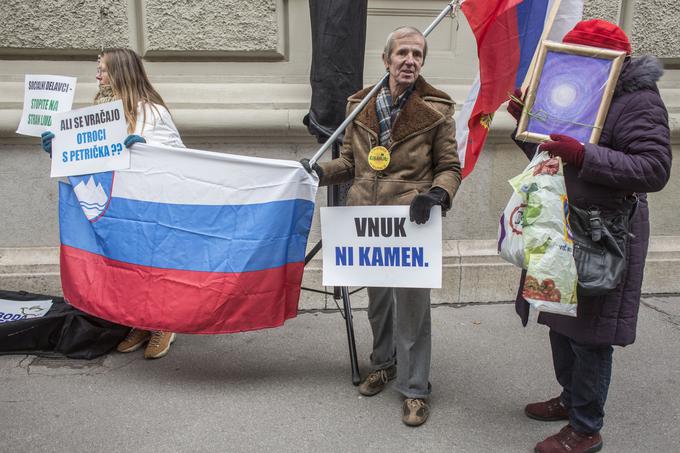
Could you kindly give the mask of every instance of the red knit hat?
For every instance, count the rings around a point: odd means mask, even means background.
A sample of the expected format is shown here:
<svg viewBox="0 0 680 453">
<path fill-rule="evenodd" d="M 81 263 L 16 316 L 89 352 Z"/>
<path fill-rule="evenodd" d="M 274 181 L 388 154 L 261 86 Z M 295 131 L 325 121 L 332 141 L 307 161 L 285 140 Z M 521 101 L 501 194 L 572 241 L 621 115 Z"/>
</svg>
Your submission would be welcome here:
<svg viewBox="0 0 680 453">
<path fill-rule="evenodd" d="M 630 55 L 632 50 L 630 42 L 624 31 L 616 25 L 607 21 L 599 19 L 583 21 L 576 24 L 574 28 L 564 36 L 563 41 L 565 43 L 579 44 L 616 50 L 624 51 Z"/>
</svg>

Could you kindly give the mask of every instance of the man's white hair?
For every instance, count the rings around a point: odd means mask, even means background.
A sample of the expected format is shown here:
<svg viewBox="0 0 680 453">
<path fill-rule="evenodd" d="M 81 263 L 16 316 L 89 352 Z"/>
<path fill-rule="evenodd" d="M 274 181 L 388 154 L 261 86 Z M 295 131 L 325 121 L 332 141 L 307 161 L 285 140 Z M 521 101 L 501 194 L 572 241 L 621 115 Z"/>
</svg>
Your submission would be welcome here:
<svg viewBox="0 0 680 453">
<path fill-rule="evenodd" d="M 424 42 L 423 57 L 423 65 L 427 54 L 427 42 L 424 36 L 421 31 L 414 27 L 410 26 L 403 26 L 396 29 L 389 34 L 384 48 L 384 54 L 387 61 L 389 64 L 391 61 L 391 54 L 394 48 L 394 44 L 397 38 L 398 39 L 406 36 L 417 35 L 422 37 Z"/>
</svg>

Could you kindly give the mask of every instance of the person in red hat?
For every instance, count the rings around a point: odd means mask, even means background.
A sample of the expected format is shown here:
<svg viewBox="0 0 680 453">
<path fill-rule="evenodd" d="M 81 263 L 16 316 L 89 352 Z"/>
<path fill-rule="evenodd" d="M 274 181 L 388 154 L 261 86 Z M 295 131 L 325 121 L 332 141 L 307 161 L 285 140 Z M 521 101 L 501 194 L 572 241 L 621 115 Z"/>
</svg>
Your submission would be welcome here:
<svg viewBox="0 0 680 453">
<path fill-rule="evenodd" d="M 621 72 L 598 144 L 582 143 L 571 137 L 559 134 L 550 135 L 551 140 L 541 145 L 541 149 L 561 158 L 564 163 L 564 175 L 570 204 L 584 209 L 597 208 L 606 216 L 622 212 L 627 200 L 637 198 L 637 205 L 631 214 L 630 229 L 632 235 L 627 245 L 625 275 L 617 288 L 603 296 L 589 297 L 578 295 L 578 314 L 576 318 L 548 313 L 540 313 L 538 322 L 548 326 L 555 374 L 563 390 L 560 395 L 546 401 L 530 404 L 525 407 L 525 414 L 530 418 L 543 421 L 568 420 L 568 425 L 535 446 L 535 452 L 544 453 L 568 452 L 572 453 L 600 451 L 603 444 L 600 432 L 605 414 L 604 409 L 611 377 L 613 345 L 624 346 L 634 343 L 645 260 L 649 238 L 649 214 L 646 193 L 660 191 L 669 179 L 672 156 L 667 112 L 656 85 L 663 72 L 660 62 L 652 57 L 630 58 L 631 46 L 627 36 L 617 25 L 601 20 L 579 22 L 564 38 L 562 42 L 625 51 L 627 55 Z M 526 326 L 530 307 L 522 296 L 525 275 L 523 271 L 516 301 L 516 310 Z M 523 108 L 519 102 L 511 101 L 507 109 L 518 121 Z M 515 141 L 531 159 L 538 145 Z"/>
</svg>

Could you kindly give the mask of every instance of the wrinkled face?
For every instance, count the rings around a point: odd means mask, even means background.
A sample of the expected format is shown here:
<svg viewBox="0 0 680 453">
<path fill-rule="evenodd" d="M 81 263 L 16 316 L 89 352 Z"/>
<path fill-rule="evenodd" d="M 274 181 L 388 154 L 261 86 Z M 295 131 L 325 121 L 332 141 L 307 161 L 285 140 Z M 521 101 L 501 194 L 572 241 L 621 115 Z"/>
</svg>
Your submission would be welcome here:
<svg viewBox="0 0 680 453">
<path fill-rule="evenodd" d="M 403 91 L 417 79 L 423 66 L 425 41 L 422 36 L 415 34 L 411 34 L 395 39 L 393 48 L 389 58 L 383 55 L 384 64 L 390 75 L 390 86 L 396 86 L 399 91 Z"/>
<path fill-rule="evenodd" d="M 100 57 L 98 63 L 96 77 L 99 85 L 110 85 L 107 69 L 105 57 Z"/>
</svg>

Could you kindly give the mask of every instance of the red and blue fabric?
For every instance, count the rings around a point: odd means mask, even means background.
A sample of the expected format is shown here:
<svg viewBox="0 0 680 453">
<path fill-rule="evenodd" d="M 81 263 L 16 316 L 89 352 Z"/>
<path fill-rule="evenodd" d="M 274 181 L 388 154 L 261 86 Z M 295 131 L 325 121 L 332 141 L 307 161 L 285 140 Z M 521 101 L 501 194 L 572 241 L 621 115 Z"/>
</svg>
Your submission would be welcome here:
<svg viewBox="0 0 680 453">
<path fill-rule="evenodd" d="M 279 326 L 287 319 L 296 316 L 307 240 L 313 213 L 317 182 L 297 162 L 255 158 L 147 145 L 136 145 L 132 151 L 131 169 L 69 178 L 70 184 L 60 182 L 61 273 L 64 296 L 73 305 L 86 312 L 120 324 L 144 329 L 191 333 L 227 333 Z"/>
<path fill-rule="evenodd" d="M 467 0 L 462 3 L 461 8 L 467 19 L 477 42 L 479 61 L 479 74 L 462 109 L 458 122 L 459 126 L 457 137 L 459 152 L 463 168 L 462 172 L 464 178 L 473 170 L 483 148 L 495 112 L 508 98 L 508 94 L 513 92 L 514 88 L 522 85 L 544 30 L 546 19 L 554 4 L 554 0 Z M 565 26 L 573 26 L 581 17 L 583 0 L 562 0 L 557 13 L 560 31 Z M 567 29 L 559 32 L 549 34 L 550 38 L 566 33 Z"/>
</svg>

